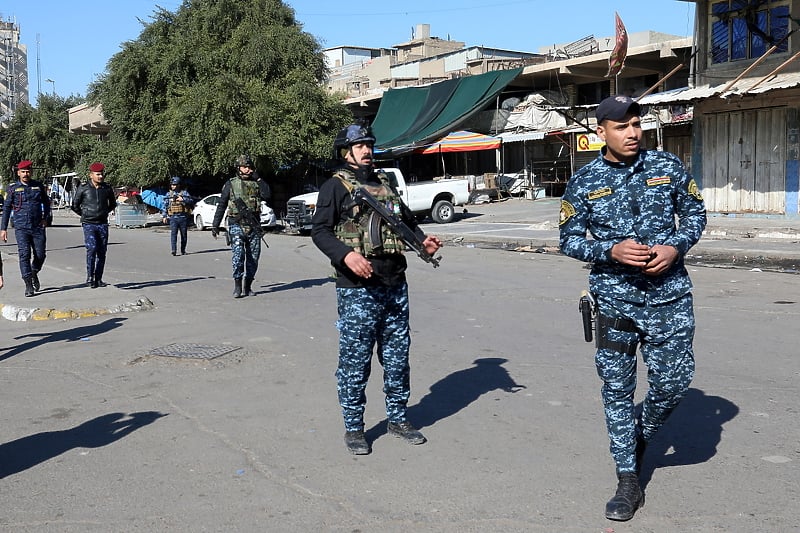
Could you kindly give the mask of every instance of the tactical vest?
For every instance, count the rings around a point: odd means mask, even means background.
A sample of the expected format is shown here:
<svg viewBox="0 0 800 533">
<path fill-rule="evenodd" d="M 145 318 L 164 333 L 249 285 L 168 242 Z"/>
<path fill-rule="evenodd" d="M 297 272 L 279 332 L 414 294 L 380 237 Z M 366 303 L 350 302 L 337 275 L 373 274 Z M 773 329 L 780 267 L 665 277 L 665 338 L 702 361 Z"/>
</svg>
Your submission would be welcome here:
<svg viewBox="0 0 800 533">
<path fill-rule="evenodd" d="M 244 180 L 237 176 L 230 180 L 230 196 L 228 204 L 228 216 L 240 224 L 243 222 L 238 208 L 234 199 L 239 198 L 243 200 L 245 204 L 256 216 L 260 216 L 260 196 L 258 183 L 253 180 Z"/>
<path fill-rule="evenodd" d="M 363 208 L 356 206 L 350 210 L 350 215 L 339 223 L 334 230 L 338 239 L 366 257 L 373 257 L 386 254 L 402 254 L 405 249 L 404 243 L 379 216 L 367 207 Z M 381 182 L 380 186 L 362 184 L 356 180 L 353 173 L 345 169 L 340 169 L 332 175 L 338 178 L 350 193 L 357 188 L 362 188 L 381 202 L 392 212 L 399 215 L 400 211 L 401 201 L 391 187 L 385 174 L 381 173 L 375 174 Z M 379 242 L 375 242 L 371 235 L 371 229 L 375 224 L 379 224 L 380 232 Z"/>
<path fill-rule="evenodd" d="M 170 215 L 188 213 L 191 211 L 183 202 L 177 202 L 176 199 L 182 195 L 176 191 L 170 191 L 168 194 L 168 205 L 167 214 Z"/>
</svg>

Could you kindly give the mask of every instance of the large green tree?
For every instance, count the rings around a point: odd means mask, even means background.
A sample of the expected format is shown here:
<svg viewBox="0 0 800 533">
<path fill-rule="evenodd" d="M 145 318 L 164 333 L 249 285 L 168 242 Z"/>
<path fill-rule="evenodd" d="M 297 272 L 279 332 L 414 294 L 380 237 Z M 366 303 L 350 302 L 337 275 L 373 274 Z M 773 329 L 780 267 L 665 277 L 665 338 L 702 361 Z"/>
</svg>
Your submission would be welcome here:
<svg viewBox="0 0 800 533">
<path fill-rule="evenodd" d="M 65 98 L 55 95 L 39 94 L 37 107 L 25 104 L 18 107 L 14 118 L 6 129 L 0 129 L 0 162 L 2 169 L 0 176 L 7 182 L 15 181 L 16 177 L 11 168 L 22 159 L 31 159 L 38 170 L 37 177 L 73 171 L 85 164 L 85 156 L 100 144 L 99 140 L 91 136 L 70 134 L 68 130 L 68 109 L 84 101 L 80 96 L 72 96 Z"/>
<path fill-rule="evenodd" d="M 124 43 L 121 50 L 109 60 L 106 73 L 90 87 L 90 102 L 100 104 L 113 129 L 103 156 L 114 167 L 115 181 L 141 185 L 157 183 L 174 173 L 199 177 L 223 176 L 231 171 L 236 154 L 247 153 L 257 159 L 260 169 L 267 172 L 328 155 L 334 133 L 351 116 L 337 97 L 327 95 L 322 87 L 326 72 L 320 46 L 313 36 L 303 31 L 291 8 L 278 0 L 186 0 L 174 13 L 159 7 L 136 40 Z"/>
</svg>

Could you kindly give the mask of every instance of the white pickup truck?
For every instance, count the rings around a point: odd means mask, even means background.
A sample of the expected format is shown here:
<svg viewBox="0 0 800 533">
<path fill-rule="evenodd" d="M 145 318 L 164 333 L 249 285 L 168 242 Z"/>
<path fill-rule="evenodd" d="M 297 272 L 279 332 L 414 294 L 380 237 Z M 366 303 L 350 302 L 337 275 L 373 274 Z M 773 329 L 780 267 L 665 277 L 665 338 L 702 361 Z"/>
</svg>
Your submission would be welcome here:
<svg viewBox="0 0 800 533">
<path fill-rule="evenodd" d="M 453 221 L 456 213 L 455 206 L 462 206 L 469 202 L 470 190 L 468 179 L 451 178 L 407 184 L 402 173 L 398 168 L 382 168 L 391 183 L 399 193 L 401 199 L 420 221 L 429 216 L 437 223 L 448 223 Z M 309 232 L 312 226 L 311 221 L 316 205 L 318 192 L 312 192 L 290 198 L 287 203 L 286 222 L 290 228 L 304 232 Z"/>
</svg>

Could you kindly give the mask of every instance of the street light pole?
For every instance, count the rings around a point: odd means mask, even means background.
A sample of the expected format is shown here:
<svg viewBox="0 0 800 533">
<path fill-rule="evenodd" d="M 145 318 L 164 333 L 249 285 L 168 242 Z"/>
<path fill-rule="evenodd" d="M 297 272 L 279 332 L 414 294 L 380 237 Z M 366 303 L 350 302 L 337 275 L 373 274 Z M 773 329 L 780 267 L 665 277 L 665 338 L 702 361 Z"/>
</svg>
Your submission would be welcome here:
<svg viewBox="0 0 800 533">
<path fill-rule="evenodd" d="M 55 86 L 55 81 L 51 79 L 47 78 L 49 79 L 45 79 L 45 82 L 51 83 L 52 85 L 52 95 L 54 96 L 56 95 Z"/>
</svg>

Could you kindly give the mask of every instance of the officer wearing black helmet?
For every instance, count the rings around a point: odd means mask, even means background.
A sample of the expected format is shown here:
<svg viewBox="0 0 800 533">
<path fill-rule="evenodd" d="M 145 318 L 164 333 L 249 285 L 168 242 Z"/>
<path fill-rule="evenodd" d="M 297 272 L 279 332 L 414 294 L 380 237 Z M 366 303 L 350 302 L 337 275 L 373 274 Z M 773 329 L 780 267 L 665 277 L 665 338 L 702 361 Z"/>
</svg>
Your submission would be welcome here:
<svg viewBox="0 0 800 533">
<path fill-rule="evenodd" d="M 164 203 L 162 211 L 162 222 L 170 224 L 170 236 L 171 254 L 176 257 L 177 251 L 177 237 L 180 233 L 180 252 L 182 256 L 186 254 L 188 226 L 190 216 L 194 203 L 193 199 L 186 189 L 181 187 L 181 178 L 177 176 L 170 177 L 170 187 L 164 198 Z"/>
<path fill-rule="evenodd" d="M 332 176 L 320 187 L 311 235 L 314 243 L 330 260 L 335 270 L 338 308 L 339 360 L 336 374 L 338 395 L 345 424 L 345 444 L 349 452 L 358 455 L 368 454 L 372 450 L 364 435 L 365 390 L 370 373 L 373 348 L 378 345 L 378 360 L 383 365 L 385 401 L 389 433 L 413 444 L 423 444 L 427 439 L 406 420 L 407 403 L 410 395 L 409 378 L 409 302 L 405 271 L 407 266 L 402 240 L 384 225 L 381 235 L 382 242 L 373 248 L 365 221 L 370 218 L 367 208 L 352 206 L 351 192 L 357 188 L 363 188 L 398 214 L 423 240 L 426 251 L 433 255 L 442 243 L 436 236 L 426 236 L 419 228 L 414 217 L 403 203 L 383 172 L 376 172 L 373 165 L 373 148 L 375 138 L 369 128 L 355 123 L 339 131 L 334 142 L 335 156 L 339 163 Z"/>
<path fill-rule="evenodd" d="M 253 227 L 243 210 L 248 210 L 255 215 L 255 219 L 260 219 L 261 201 L 269 202 L 271 195 L 270 187 L 264 180 L 256 176 L 253 160 L 247 155 L 240 155 L 235 162 L 237 173 L 223 187 L 212 225 L 212 235 L 216 237 L 227 208 L 228 224 L 228 232 L 231 241 L 233 278 L 235 284 L 233 294 L 234 298 L 256 295 L 251 286 L 258 267 L 261 249 L 261 235 L 260 227 Z"/>
</svg>

